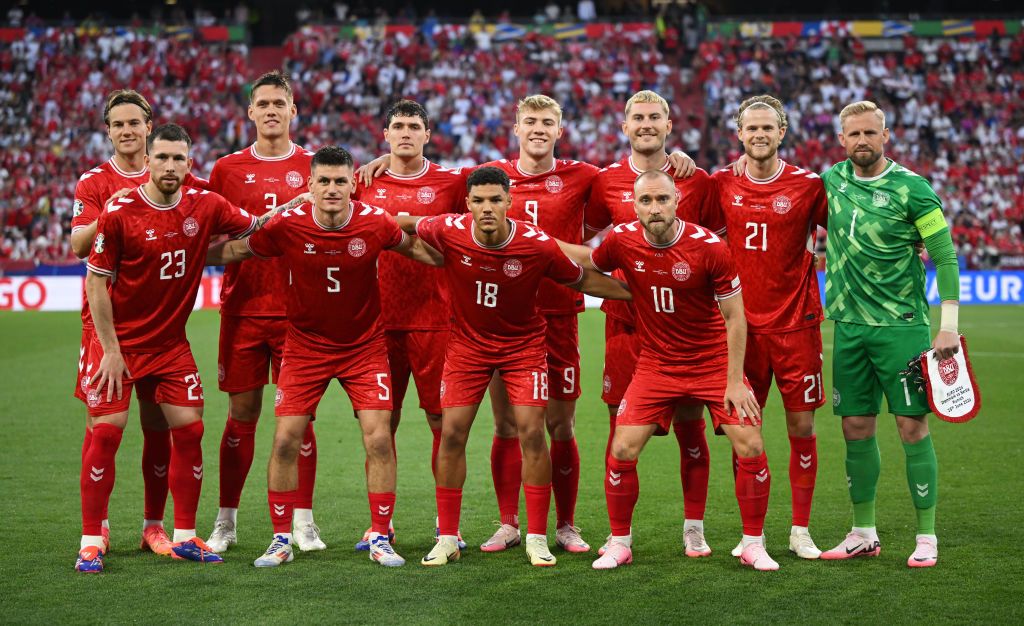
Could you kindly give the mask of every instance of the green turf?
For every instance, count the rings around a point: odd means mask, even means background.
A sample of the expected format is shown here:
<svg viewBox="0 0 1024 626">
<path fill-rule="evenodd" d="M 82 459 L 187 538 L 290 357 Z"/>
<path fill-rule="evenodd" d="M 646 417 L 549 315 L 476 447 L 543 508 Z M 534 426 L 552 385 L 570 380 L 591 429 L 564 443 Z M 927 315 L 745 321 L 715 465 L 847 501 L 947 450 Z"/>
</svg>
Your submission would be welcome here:
<svg viewBox="0 0 1024 626">
<path fill-rule="evenodd" d="M 435 571 L 416 564 L 431 546 L 434 506 L 427 428 L 410 400 L 399 436 L 398 549 L 411 563 L 397 571 L 378 567 L 351 547 L 369 523 L 358 427 L 338 386 L 332 386 L 317 423 L 320 465 L 316 493 L 316 517 L 330 550 L 315 554 L 298 554 L 294 563 L 274 570 L 257 570 L 250 565 L 271 539 L 264 484 L 272 421 L 265 417 L 240 513 L 240 543 L 226 554 L 226 565 L 215 567 L 170 561 L 138 550 L 142 509 L 141 436 L 133 417 L 120 451 L 117 481 L 110 508 L 114 544 L 105 575 L 85 576 L 72 572 L 79 533 L 78 473 L 84 409 L 70 394 L 80 334 L 76 313 L 0 313 L 0 411 L 5 439 L 0 461 L 0 512 L 8 553 L 0 567 L 0 602 L 4 622 L 90 623 L 300 620 L 309 622 L 526 623 L 722 622 L 857 623 L 904 621 L 1021 622 L 1021 565 L 1016 552 L 1022 515 L 1022 423 L 1016 408 L 1024 405 L 1024 309 L 1017 307 L 965 307 L 960 316 L 984 395 L 984 412 L 970 424 L 953 425 L 931 420 L 940 464 L 940 565 L 930 570 L 909 570 L 904 563 L 913 546 L 914 519 L 904 473 L 903 456 L 892 419 L 882 419 L 879 431 L 883 462 L 878 521 L 883 550 L 879 558 L 842 563 L 801 562 L 786 551 L 789 523 L 788 444 L 775 392 L 767 410 L 766 441 L 774 482 L 766 531 L 769 549 L 782 565 L 778 573 L 755 573 L 728 556 L 740 533 L 726 440 L 712 440 L 712 472 L 706 529 L 715 556 L 697 561 L 682 556 L 678 449 L 673 438 L 653 440 L 640 462 L 641 498 L 634 517 L 635 564 L 610 573 L 590 570 L 593 555 L 558 554 L 559 566 L 546 570 L 528 567 L 522 549 L 487 556 L 474 547 L 491 533 L 497 513 L 487 464 L 491 431 L 486 407 L 472 436 L 461 530 L 471 546 L 460 563 Z M 590 542 L 599 545 L 608 529 L 602 486 L 602 455 L 608 418 L 599 398 L 603 317 L 596 311 L 581 316 L 585 395 L 579 406 L 577 427 L 583 467 L 577 522 Z M 827 407 L 818 419 L 820 466 L 811 529 L 820 547 L 832 547 L 851 525 L 839 424 Z M 218 448 L 226 410 L 225 396 L 215 389 L 218 315 L 199 311 L 190 321 L 189 334 L 206 385 L 206 483 L 200 507 L 200 533 L 209 533 L 216 512 Z M 832 326 L 825 324 L 826 389 L 830 388 L 828 360 Z"/>
</svg>

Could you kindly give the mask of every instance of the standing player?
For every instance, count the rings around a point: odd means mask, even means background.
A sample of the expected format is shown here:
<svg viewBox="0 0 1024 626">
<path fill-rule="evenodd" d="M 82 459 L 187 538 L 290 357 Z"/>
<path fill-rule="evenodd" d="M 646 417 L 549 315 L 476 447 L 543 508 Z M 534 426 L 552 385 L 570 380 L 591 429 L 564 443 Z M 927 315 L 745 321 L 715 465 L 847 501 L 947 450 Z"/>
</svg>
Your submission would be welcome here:
<svg viewBox="0 0 1024 626">
<path fill-rule="evenodd" d="M 730 170 L 721 170 L 712 177 L 717 197 L 712 206 L 723 215 L 729 234 L 728 245 L 744 286 L 744 301 L 748 330 L 744 368 L 762 411 L 765 406 L 773 376 L 782 396 L 790 445 L 789 475 L 792 494 L 792 525 L 789 548 L 801 558 L 814 559 L 821 555 L 807 531 L 818 463 L 813 412 L 825 403 L 822 387 L 822 345 L 820 329 L 822 314 L 814 257 L 811 250 L 817 225 L 827 224 L 827 202 L 820 176 L 780 160 L 777 150 L 787 131 L 787 120 L 781 101 L 765 94 L 742 101 L 736 116 L 737 134 L 747 156 L 743 175 L 735 178 Z M 738 557 L 742 544 L 733 553 Z"/>
<path fill-rule="evenodd" d="M 140 94 L 132 90 L 123 89 L 110 92 L 104 106 L 103 117 L 114 152 L 111 159 L 83 173 L 76 186 L 72 224 L 71 244 L 76 256 L 84 260 L 88 257 L 95 237 L 98 219 L 108 201 L 121 190 L 135 188 L 149 181 L 150 174 L 146 161 L 146 137 L 152 129 L 152 109 L 147 100 Z M 140 398 L 139 402 L 143 439 L 142 465 L 144 484 L 144 503 L 142 548 L 164 555 L 170 555 L 171 543 L 162 525 L 168 490 L 167 470 L 171 454 L 171 441 L 166 420 L 156 404 Z M 87 359 L 87 351 L 95 333 L 88 302 L 83 285 L 82 332 L 79 366 L 74 395 L 87 405 L 87 392 L 93 368 L 98 364 Z M 88 417 L 82 452 L 83 465 L 80 478 L 83 482 L 91 472 L 85 461 L 92 439 L 92 418 Z M 187 173 L 184 185 L 205 188 L 208 182 Z M 102 526 L 105 550 L 109 548 L 109 523 L 104 510 Z"/>
<path fill-rule="evenodd" d="M 286 291 L 288 276 L 281 259 L 258 259 L 227 266 L 223 276 L 218 374 L 219 388 L 229 394 L 229 412 L 220 444 L 220 509 L 207 544 L 220 553 L 236 542 L 237 514 L 241 493 L 254 457 L 255 433 L 262 408 L 263 388 L 268 382 L 268 368 L 272 373 L 272 381 L 277 382 L 287 323 L 285 307 L 280 295 Z M 289 79 L 276 70 L 259 77 L 252 86 L 248 115 L 256 127 L 255 144 L 217 160 L 211 174 L 210 188 L 255 216 L 297 197 L 306 185 L 312 153 L 290 142 L 290 125 L 297 112 Z M 302 551 L 326 549 L 311 513 L 317 461 L 317 448 L 312 423 L 303 437 L 299 460 L 299 497 L 295 505 L 295 543 Z"/>
<path fill-rule="evenodd" d="M 423 219 L 402 218 L 403 227 L 416 233 L 444 255 L 445 269 L 455 320 L 446 353 L 441 390 L 443 428 L 436 473 L 439 520 L 439 541 L 421 563 L 430 566 L 444 565 L 460 556 L 457 534 L 466 469 L 465 446 L 479 403 L 495 371 L 503 377 L 516 418 L 523 457 L 522 478 L 526 495 L 528 529 L 525 548 L 532 565 L 550 566 L 556 563 L 547 546 L 546 530 L 551 488 L 551 463 L 544 434 L 543 416 L 548 394 L 544 320 L 537 309 L 539 283 L 546 277 L 602 297 L 630 297 L 620 284 L 596 273 L 585 273 L 558 250 L 556 242 L 530 224 L 505 217 L 512 201 L 508 176 L 499 168 L 483 167 L 469 175 L 467 204 L 473 217 L 449 215 Z"/>
<path fill-rule="evenodd" d="M 646 90 L 635 93 L 627 102 L 622 130 L 631 144 L 631 155 L 600 171 L 593 184 L 586 211 L 585 225 L 591 235 L 610 226 L 633 222 L 636 217 L 634 206 L 634 183 L 638 175 L 648 170 L 668 171 L 670 166 L 665 148 L 666 139 L 672 128 L 667 101 L 655 92 Z M 709 459 L 702 405 L 680 405 L 672 427 L 680 448 L 680 470 L 684 499 L 684 543 L 686 556 L 697 557 L 709 556 L 711 551 L 704 538 L 703 522 L 708 487 Z M 606 314 L 606 343 L 602 398 L 608 406 L 610 426 L 606 455 L 610 451 L 618 407 L 632 378 L 640 347 L 633 304 L 607 302 L 601 305 Z M 691 176 L 676 179 L 675 184 L 681 196 L 678 212 L 683 221 L 704 226 L 716 233 L 724 232 L 724 223 L 711 210 L 713 203 L 710 178 L 706 171 L 698 168 Z"/>
<path fill-rule="evenodd" d="M 880 545 L 875 527 L 875 497 L 880 471 L 880 455 L 875 433 L 883 393 L 894 416 L 906 456 L 907 477 L 917 517 L 916 548 L 906 563 L 913 568 L 935 566 L 938 554 L 934 520 L 937 498 L 937 462 L 926 419 L 929 408 L 926 396 L 900 374 L 908 360 L 929 348 L 929 322 L 924 267 L 915 247 L 922 242 L 935 264 L 941 307 L 940 329 L 931 343 L 939 358 L 949 358 L 958 351 L 959 274 L 956 255 L 940 201 L 926 179 L 884 157 L 884 146 L 890 137 L 884 114 L 873 102 L 863 101 L 847 105 L 840 114 L 840 140 L 849 158 L 823 174 L 829 202 L 826 277 L 827 316 L 835 321 L 833 408 L 841 418 L 847 447 L 846 466 L 850 494 L 854 510 L 854 527 L 843 542 L 820 556 L 826 560 L 879 555 Z"/>
<path fill-rule="evenodd" d="M 288 324 L 281 378 L 275 401 L 276 427 L 273 449 L 268 469 L 268 501 L 275 535 L 266 553 L 255 561 L 256 567 L 273 567 L 292 560 L 292 516 L 298 493 L 298 467 L 302 438 L 331 379 L 338 379 L 348 393 L 362 430 L 366 457 L 367 484 L 372 523 L 370 558 L 386 566 L 402 566 L 405 560 L 393 551 L 387 536 L 395 501 L 396 465 L 391 442 L 391 386 L 382 324 L 377 274 L 378 257 L 387 248 L 426 262 L 432 261 L 421 242 L 408 238 L 383 209 L 349 201 L 353 182 L 352 156 L 342 148 L 331 146 L 322 148 L 312 157 L 309 187 L 313 197 L 312 206 L 302 205 L 287 212 L 249 240 L 228 242 L 211 248 L 207 262 L 229 263 L 253 256 L 282 258 L 291 278 L 288 288 Z"/>
<path fill-rule="evenodd" d="M 171 124 L 157 128 L 149 137 L 147 162 L 151 168 L 150 181 L 111 204 L 100 218 L 89 263 L 86 287 L 96 332 L 87 357 L 100 365 L 91 378 L 87 399 L 94 427 L 91 444 L 85 458 L 90 474 L 81 480 L 83 533 L 76 569 L 83 572 L 103 571 L 101 523 L 114 483 L 115 457 L 127 419 L 131 388 L 136 385 L 139 396 L 160 406 L 173 440 L 167 476 L 175 505 L 174 556 L 204 562 L 222 562 L 195 533 L 195 520 L 203 474 L 201 439 L 203 396 L 200 378 L 185 335 L 185 324 L 193 306 L 203 270 L 203 258 L 211 235 L 247 235 L 262 223 L 215 194 L 181 185 L 192 164 L 189 155 L 191 140 L 181 127 Z"/>
<path fill-rule="evenodd" d="M 440 269 L 426 266 L 397 255 L 382 255 L 379 264 L 382 321 L 385 332 L 392 390 L 391 430 L 393 443 L 401 417 L 401 409 L 411 376 L 415 382 L 420 405 L 433 436 L 431 470 L 436 470 L 436 458 L 441 435 L 440 385 L 445 347 L 449 338 L 450 316 L 447 292 Z M 390 147 L 389 168 L 369 186 L 358 185 L 352 198 L 386 209 L 392 216 L 413 214 L 428 216 L 461 211 L 465 208 L 465 172 L 444 168 L 425 159 L 422 151 L 431 138 L 427 112 L 419 103 L 403 99 L 393 104 L 387 112 L 384 138 Z M 356 545 L 359 550 L 369 550 L 370 529 Z"/>
<path fill-rule="evenodd" d="M 766 553 L 761 537 L 769 496 L 770 476 L 760 431 L 759 408 L 743 374 L 746 328 L 740 282 L 725 244 L 711 231 L 676 218 L 679 193 L 670 175 L 654 169 L 637 177 L 634 190 L 636 221 L 616 226 L 593 252 L 584 247 L 563 245 L 577 260 L 602 271 L 621 270 L 634 294 L 641 345 L 636 370 L 620 404 L 607 469 L 605 486 L 612 536 L 603 555 L 592 564 L 595 569 L 610 569 L 632 562 L 631 519 L 639 494 L 636 460 L 651 435 L 667 433 L 679 405 L 709 408 L 716 432 L 727 435 L 739 460 L 736 491 L 743 524 L 744 548 L 740 562 L 759 570 L 775 570 L 779 565 Z"/>
</svg>

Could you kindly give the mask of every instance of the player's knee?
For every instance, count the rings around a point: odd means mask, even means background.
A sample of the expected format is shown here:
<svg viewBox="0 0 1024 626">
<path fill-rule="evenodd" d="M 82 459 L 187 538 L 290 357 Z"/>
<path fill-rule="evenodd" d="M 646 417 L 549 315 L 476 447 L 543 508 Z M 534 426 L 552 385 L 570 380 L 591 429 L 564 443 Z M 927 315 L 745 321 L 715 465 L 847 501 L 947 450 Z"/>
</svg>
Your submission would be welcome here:
<svg viewBox="0 0 1024 626">
<path fill-rule="evenodd" d="M 621 461 L 635 461 L 638 457 L 640 448 L 624 440 L 616 439 L 612 443 L 610 454 L 614 458 Z"/>
<path fill-rule="evenodd" d="M 297 457 L 299 448 L 301 444 L 301 437 L 293 437 L 290 433 L 284 432 L 277 432 L 275 435 L 272 447 L 272 454 L 275 459 L 282 462 L 289 462 L 294 461 Z"/>
<path fill-rule="evenodd" d="M 738 456 L 742 458 L 750 458 L 760 456 L 764 451 L 763 439 L 759 436 L 747 436 L 734 440 L 733 445 L 735 451 Z"/>
<path fill-rule="evenodd" d="M 901 417 L 897 419 L 898 430 L 903 443 L 910 444 L 917 443 L 929 434 L 928 426 L 924 416 L 920 417 Z"/>
<path fill-rule="evenodd" d="M 244 392 L 230 395 L 229 400 L 229 412 L 232 419 L 245 422 L 255 422 L 259 419 L 262 407 L 262 390 L 255 392 Z"/>
<path fill-rule="evenodd" d="M 814 431 L 814 413 L 811 411 L 802 411 L 796 412 L 786 411 L 787 425 L 787 431 L 790 436 L 803 438 L 810 437 Z"/>
<path fill-rule="evenodd" d="M 495 416 L 495 436 L 505 439 L 511 439 L 519 437 L 519 431 L 515 423 L 514 419 L 509 419 L 499 418 L 497 414 Z"/>
<path fill-rule="evenodd" d="M 377 460 L 387 460 L 393 458 L 393 454 L 390 433 L 385 432 L 383 433 L 377 433 L 364 437 L 364 443 L 368 457 Z"/>
</svg>

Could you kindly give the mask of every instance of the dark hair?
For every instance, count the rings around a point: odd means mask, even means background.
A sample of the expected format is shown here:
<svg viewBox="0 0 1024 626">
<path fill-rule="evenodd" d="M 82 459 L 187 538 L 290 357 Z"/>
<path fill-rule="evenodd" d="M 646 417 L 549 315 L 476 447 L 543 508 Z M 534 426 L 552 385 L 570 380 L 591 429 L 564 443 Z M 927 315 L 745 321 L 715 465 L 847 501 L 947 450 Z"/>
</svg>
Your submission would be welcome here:
<svg viewBox="0 0 1024 626">
<path fill-rule="evenodd" d="M 429 122 L 427 112 L 421 104 L 412 100 L 404 99 L 391 104 L 386 114 L 386 128 L 390 126 L 392 119 L 397 116 L 406 117 L 419 117 L 423 120 L 424 128 L 429 128 Z"/>
<path fill-rule="evenodd" d="M 354 167 L 354 160 L 350 153 L 345 149 L 339 146 L 328 145 L 321 148 L 315 153 L 311 161 L 310 166 L 311 171 L 322 165 L 325 166 L 345 166 Z"/>
<path fill-rule="evenodd" d="M 130 89 L 121 89 L 112 91 L 108 94 L 103 112 L 103 116 L 104 124 L 109 126 L 109 115 L 112 108 L 124 104 L 132 104 L 138 106 L 144 113 L 146 122 L 152 121 L 152 108 L 146 99 L 142 95 L 135 91 Z"/>
<path fill-rule="evenodd" d="M 467 191 L 471 191 L 472 187 L 479 185 L 489 185 L 493 184 L 500 185 L 506 193 L 510 191 L 510 180 L 505 171 L 496 167 L 490 166 L 476 169 L 469 176 L 467 180 Z"/>
<path fill-rule="evenodd" d="M 147 152 L 151 152 L 153 144 L 155 140 L 178 141 L 183 141 L 190 149 L 192 144 L 192 140 L 184 128 L 176 124 L 170 123 L 159 126 L 151 133 L 147 139 Z"/>
<path fill-rule="evenodd" d="M 274 70 L 266 73 L 259 77 L 253 84 L 250 93 L 250 102 L 254 102 L 255 93 L 258 88 L 264 86 L 269 86 L 278 87 L 284 90 L 290 99 L 293 99 L 293 93 L 289 78 L 285 74 L 278 70 Z"/>
</svg>

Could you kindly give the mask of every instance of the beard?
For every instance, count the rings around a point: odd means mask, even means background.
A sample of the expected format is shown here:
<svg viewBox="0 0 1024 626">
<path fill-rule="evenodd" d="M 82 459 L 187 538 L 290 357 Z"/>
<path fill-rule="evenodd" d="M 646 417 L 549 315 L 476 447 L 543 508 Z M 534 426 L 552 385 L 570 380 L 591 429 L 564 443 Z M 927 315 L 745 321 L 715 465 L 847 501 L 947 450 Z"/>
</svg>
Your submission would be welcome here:
<svg viewBox="0 0 1024 626">
<path fill-rule="evenodd" d="M 660 237 L 669 230 L 672 223 L 672 221 L 660 218 L 658 219 L 652 219 L 643 224 L 644 229 L 648 231 L 648 233 L 655 237 Z"/>
<path fill-rule="evenodd" d="M 850 160 L 859 167 L 863 168 L 867 168 L 875 164 L 882 156 L 882 151 L 869 150 L 869 152 L 855 152 L 849 155 Z"/>
</svg>

